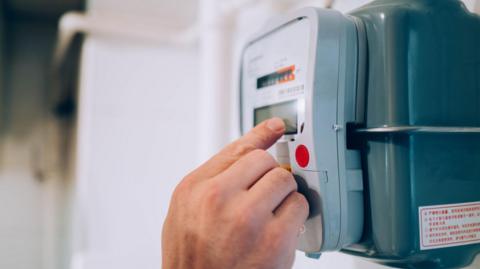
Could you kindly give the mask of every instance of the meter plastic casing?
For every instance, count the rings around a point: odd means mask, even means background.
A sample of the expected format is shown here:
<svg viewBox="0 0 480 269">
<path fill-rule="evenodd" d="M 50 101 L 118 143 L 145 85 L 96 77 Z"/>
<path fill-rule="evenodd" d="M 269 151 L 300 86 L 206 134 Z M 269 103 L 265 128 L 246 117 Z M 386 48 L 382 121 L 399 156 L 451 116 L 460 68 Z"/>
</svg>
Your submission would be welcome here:
<svg viewBox="0 0 480 269">
<path fill-rule="evenodd" d="M 355 112 L 363 110 L 355 100 L 364 98 L 356 94 L 362 92 L 361 83 L 356 83 L 362 68 L 362 50 L 364 43 L 362 36 L 358 31 L 354 20 L 336 11 L 307 8 L 271 23 L 248 43 L 243 51 L 241 73 L 241 131 L 245 132 L 254 126 L 255 109 L 296 99 L 298 105 L 297 130 L 285 136 L 280 143 L 287 143 L 292 172 L 297 176 L 299 187 L 309 200 L 310 208 L 310 216 L 305 225 L 305 233 L 301 234 L 298 249 L 310 253 L 338 250 L 359 240 L 362 234 L 363 224 L 363 185 L 359 152 L 347 149 L 346 130 L 347 123 L 361 120 L 362 113 Z M 260 79 L 270 72 L 278 72 L 287 68 L 294 70 L 295 79 L 277 84 L 275 77 L 265 87 Z M 305 167 L 301 167 L 296 160 L 295 153 L 300 144 L 308 149 L 309 161 Z M 308 45 L 300 49 L 297 44 L 302 42 Z"/>
</svg>

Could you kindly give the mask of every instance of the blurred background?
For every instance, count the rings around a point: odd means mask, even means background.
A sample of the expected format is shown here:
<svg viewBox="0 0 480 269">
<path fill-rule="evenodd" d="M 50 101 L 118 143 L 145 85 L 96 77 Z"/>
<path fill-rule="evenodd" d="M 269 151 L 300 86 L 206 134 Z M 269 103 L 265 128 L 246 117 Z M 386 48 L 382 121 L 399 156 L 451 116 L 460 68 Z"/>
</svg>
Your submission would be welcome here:
<svg viewBox="0 0 480 269">
<path fill-rule="evenodd" d="M 1 0 L 0 9 L 0 269 L 94 269 L 161 268 L 160 234 L 172 190 L 184 175 L 229 141 L 238 136 L 237 87 L 240 51 L 246 39 L 261 27 L 268 18 L 306 5 L 332 8 L 347 12 L 367 2 L 367 0 L 295 0 L 59 0 Z M 319 261 L 306 259 L 298 252 L 294 268 L 384 268 L 340 253 L 325 254 Z M 480 12 L 480 1 L 464 0 L 466 7 L 472 11 Z M 478 260 L 471 268 L 480 268 Z"/>
</svg>

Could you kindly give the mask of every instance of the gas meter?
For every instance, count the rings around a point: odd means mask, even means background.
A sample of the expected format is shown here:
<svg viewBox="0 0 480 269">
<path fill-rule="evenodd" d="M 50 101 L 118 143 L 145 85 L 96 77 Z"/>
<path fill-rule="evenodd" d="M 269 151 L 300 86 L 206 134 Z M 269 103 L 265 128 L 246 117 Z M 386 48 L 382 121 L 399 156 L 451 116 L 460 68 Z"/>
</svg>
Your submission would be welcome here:
<svg viewBox="0 0 480 269">
<path fill-rule="evenodd" d="M 480 49 L 480 17 L 470 14 L 458 0 L 379 0 L 348 14 L 326 9 L 306 8 L 273 20 L 247 43 L 242 54 L 240 82 L 241 130 L 246 131 L 270 117 L 282 117 L 286 126 L 286 133 L 276 144 L 273 150 L 278 162 L 295 175 L 301 191 L 310 203 L 310 215 L 300 236 L 298 248 L 311 257 L 318 257 L 323 251 L 339 251 L 368 258 L 383 264 L 400 267 L 445 268 L 467 266 L 480 251 Z"/>
</svg>

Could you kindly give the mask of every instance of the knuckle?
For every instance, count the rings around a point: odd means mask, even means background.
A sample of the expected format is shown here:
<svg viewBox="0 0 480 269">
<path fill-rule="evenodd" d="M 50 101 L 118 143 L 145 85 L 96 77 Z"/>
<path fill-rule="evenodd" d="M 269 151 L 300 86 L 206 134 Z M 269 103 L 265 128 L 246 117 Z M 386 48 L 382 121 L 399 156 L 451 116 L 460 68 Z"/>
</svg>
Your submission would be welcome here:
<svg viewBox="0 0 480 269">
<path fill-rule="evenodd" d="M 274 164 L 276 164 L 276 162 L 274 158 L 265 150 L 260 149 L 256 149 L 252 151 L 251 154 L 253 157 L 253 159 L 263 162 L 268 162 Z"/>
<path fill-rule="evenodd" d="M 257 226 L 256 215 L 254 211 L 252 209 L 248 208 L 244 208 L 237 211 L 235 215 L 235 225 L 236 223 L 237 230 L 247 232 L 247 233 L 251 233 L 255 231 Z"/>
<path fill-rule="evenodd" d="M 294 192 L 293 194 L 292 192 L 292 198 L 294 202 L 294 203 L 298 208 L 299 210 L 303 210 L 307 212 L 309 211 L 309 205 L 307 200 L 306 197 L 298 192 Z"/>
<path fill-rule="evenodd" d="M 296 190 L 297 188 L 297 183 L 295 180 L 293 175 L 289 172 L 283 168 L 278 167 L 272 170 L 273 174 L 274 172 L 275 178 L 276 180 L 280 182 L 279 183 L 285 186 L 292 188 L 292 190 Z"/>
<path fill-rule="evenodd" d="M 270 136 L 271 136 L 270 133 L 266 133 L 268 132 L 264 130 L 266 129 L 254 129 L 251 131 L 252 136 L 255 137 L 255 140 L 261 143 L 263 143 L 267 142 Z"/>
<path fill-rule="evenodd" d="M 286 169 L 279 167 L 278 167 L 273 170 L 276 174 L 276 176 L 280 177 L 284 179 L 289 179 L 294 180 L 292 173 L 288 172 Z"/>
<path fill-rule="evenodd" d="M 173 192 L 172 196 L 175 198 L 183 197 L 189 191 L 191 187 L 190 186 L 189 180 L 186 179 L 188 178 L 185 178 L 176 186 Z"/>
<path fill-rule="evenodd" d="M 205 204 L 205 206 L 210 207 L 216 207 L 222 204 L 223 204 L 224 196 L 224 191 L 221 185 L 214 181 L 212 182 L 211 182 L 205 186 L 205 190 L 203 196 L 203 200 Z"/>
<path fill-rule="evenodd" d="M 243 143 L 237 143 L 233 145 L 232 146 L 231 154 L 233 157 L 237 157 L 237 158 L 247 154 L 255 150 L 256 148 L 253 144 Z"/>
</svg>

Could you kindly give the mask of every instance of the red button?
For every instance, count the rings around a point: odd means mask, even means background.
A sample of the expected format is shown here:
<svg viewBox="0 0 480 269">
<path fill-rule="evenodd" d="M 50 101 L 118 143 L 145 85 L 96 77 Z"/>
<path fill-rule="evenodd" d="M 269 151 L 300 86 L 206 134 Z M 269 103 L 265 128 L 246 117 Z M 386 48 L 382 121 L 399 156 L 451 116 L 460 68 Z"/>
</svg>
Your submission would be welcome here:
<svg viewBox="0 0 480 269">
<path fill-rule="evenodd" d="M 309 161 L 309 152 L 306 146 L 303 145 L 299 145 L 296 149 L 295 156 L 297 162 L 300 167 L 304 168 L 308 165 Z"/>
</svg>

